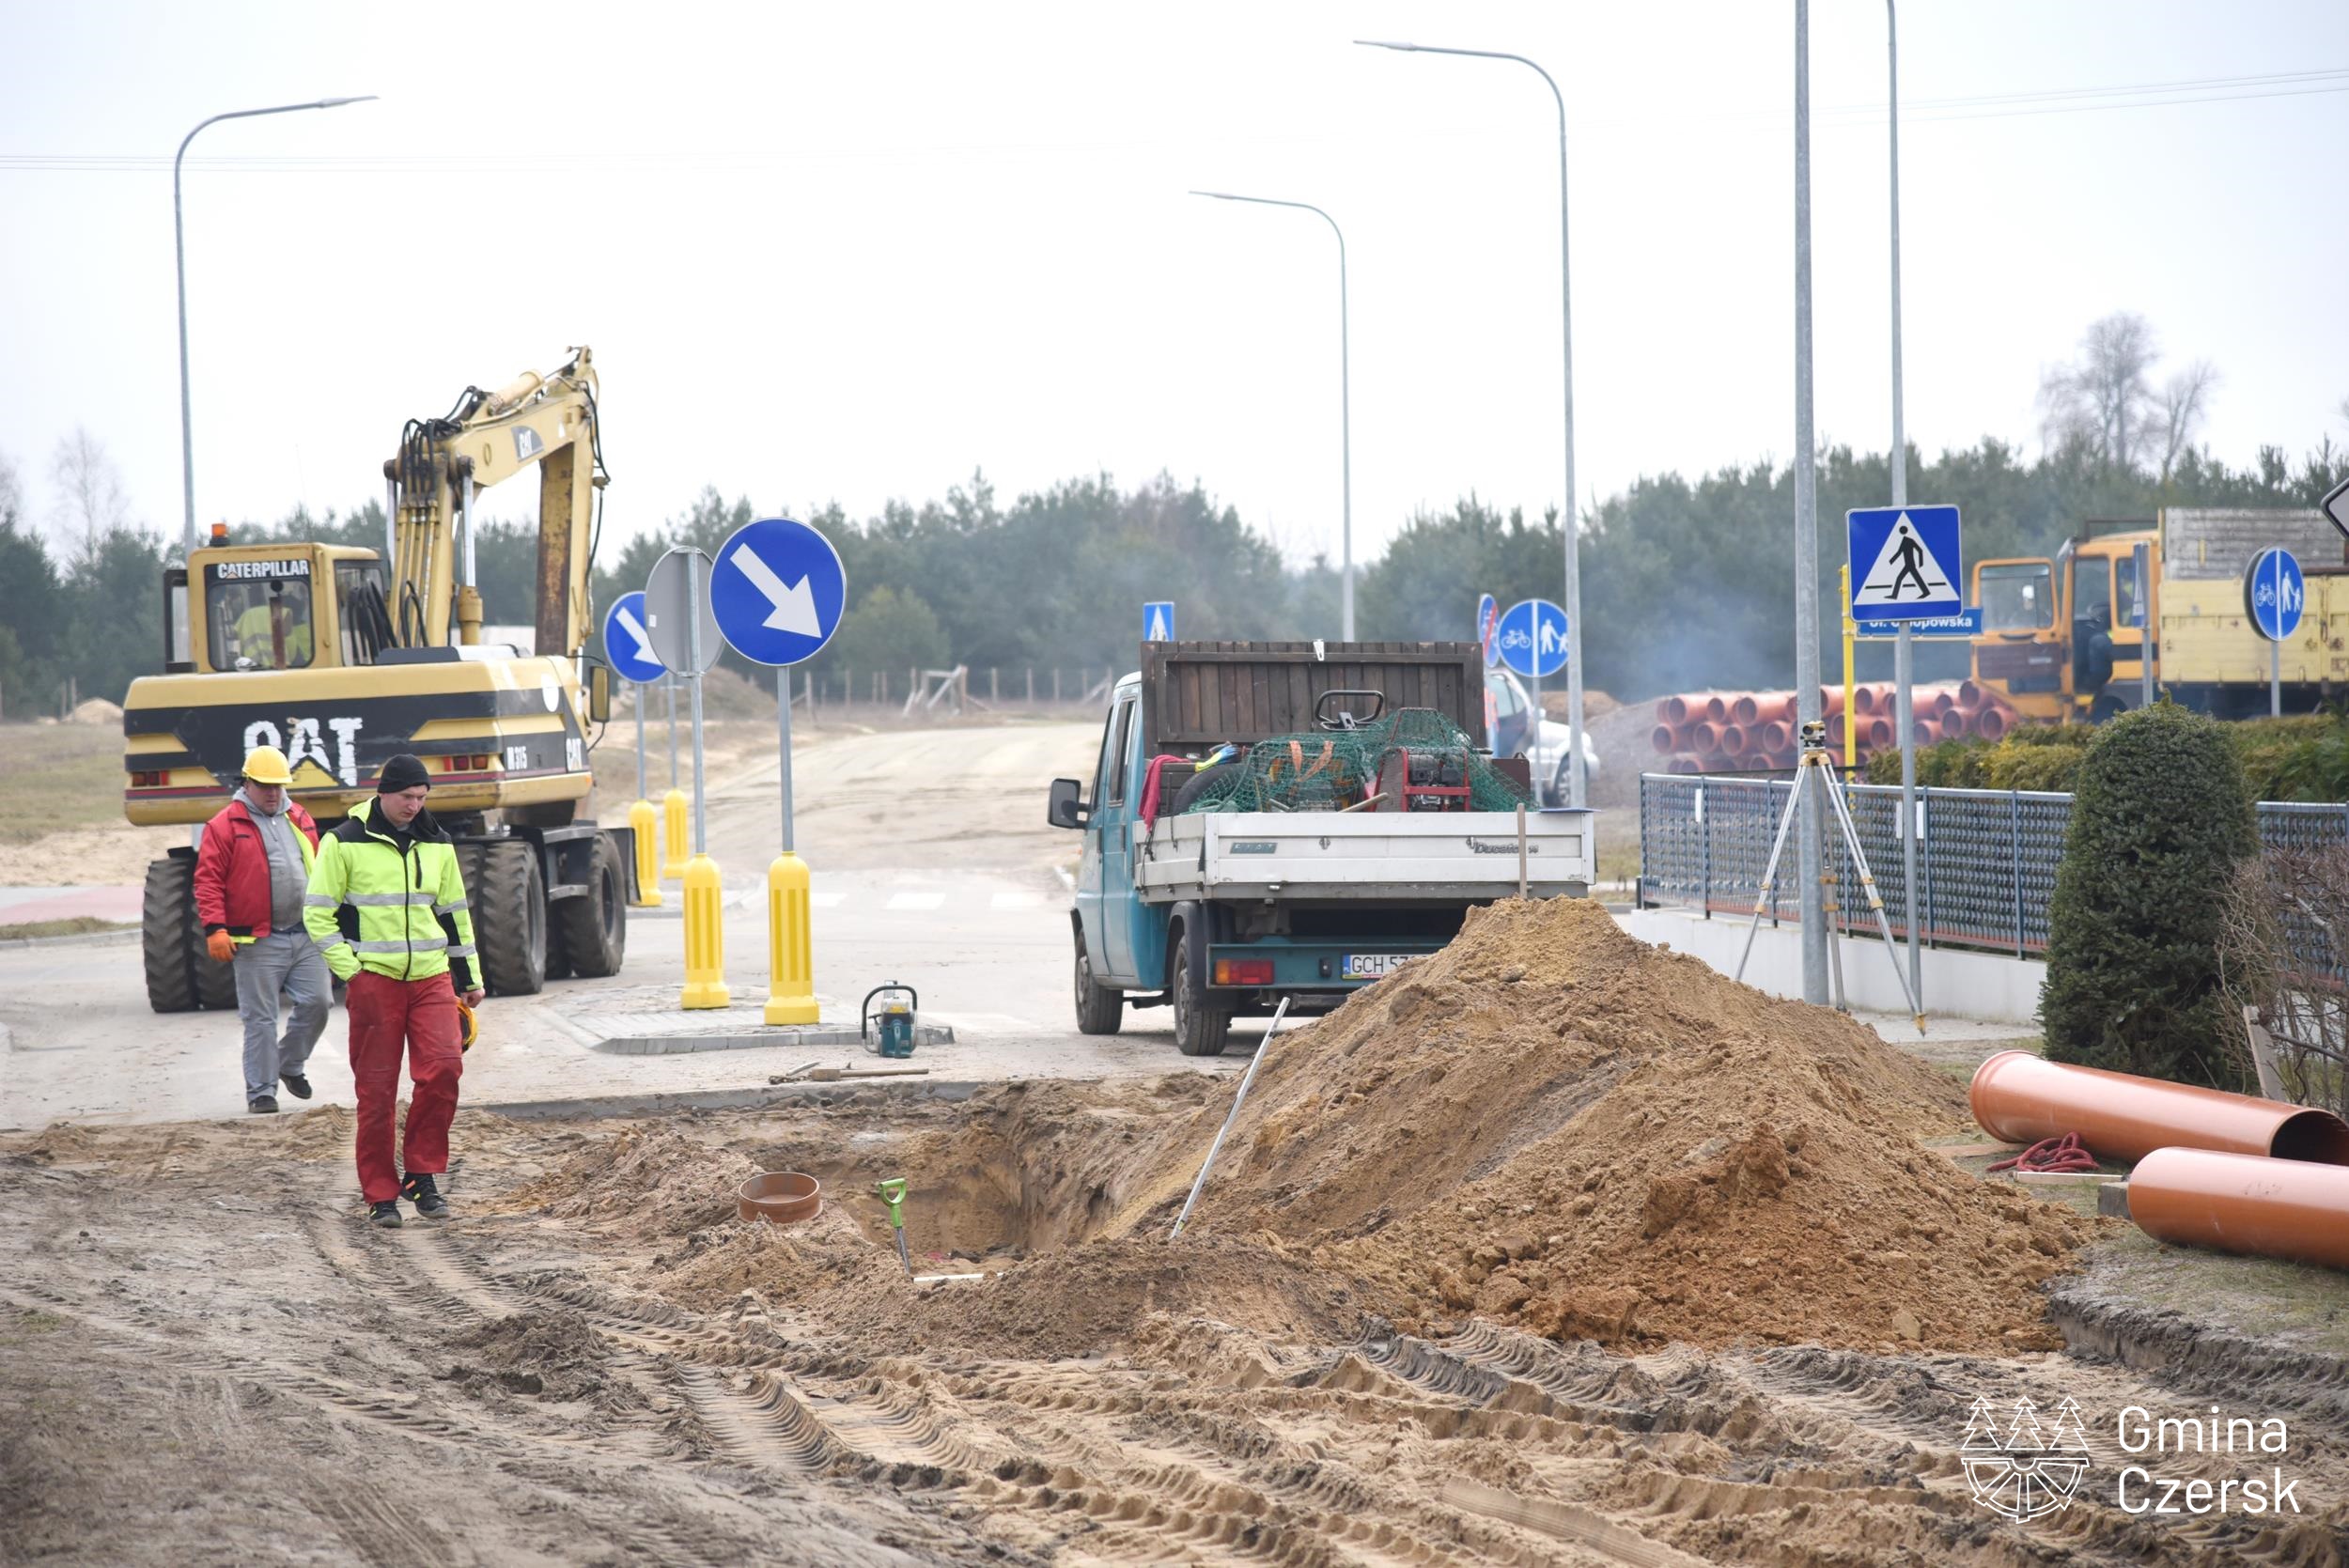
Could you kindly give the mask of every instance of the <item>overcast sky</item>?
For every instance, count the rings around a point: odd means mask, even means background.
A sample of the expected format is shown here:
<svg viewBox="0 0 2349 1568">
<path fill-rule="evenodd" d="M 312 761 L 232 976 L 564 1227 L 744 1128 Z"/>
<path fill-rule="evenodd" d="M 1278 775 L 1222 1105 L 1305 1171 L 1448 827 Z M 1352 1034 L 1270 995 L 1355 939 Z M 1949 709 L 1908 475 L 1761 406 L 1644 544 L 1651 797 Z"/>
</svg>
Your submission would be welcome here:
<svg viewBox="0 0 2349 1568">
<path fill-rule="evenodd" d="M 1345 226 L 1350 270 L 1354 523 L 1362 560 L 1409 514 L 1469 492 L 1538 511 L 1562 489 L 1556 112 L 1540 79 L 1518 65 L 1353 48 L 1357 36 L 1512 51 L 1541 60 L 1564 90 L 1569 126 L 1579 488 L 1585 505 L 1645 474 L 1786 458 L 1792 436 L 1792 4 L 531 7 L 0 3 L 0 444 L 42 508 L 59 437 L 85 425 L 119 461 L 136 517 L 176 531 L 181 518 L 169 161 L 188 127 L 220 110 L 371 92 L 381 102 L 212 126 L 191 147 L 185 182 L 198 518 L 265 519 L 375 497 L 402 423 L 590 343 L 603 379 L 611 526 L 625 534 L 680 511 L 705 483 L 767 509 L 935 498 L 982 467 L 1003 496 L 1094 471 L 1196 479 L 1297 555 L 1337 551 L 1340 511 L 1338 266 L 1330 232 L 1310 214 L 1188 197 L 1195 186 L 1318 203 Z M 1908 433 L 1928 451 L 1995 435 L 2035 448 L 2038 376 L 2106 312 L 2143 313 L 2172 365 L 2205 357 L 2221 372 L 2205 440 L 2227 461 L 2348 434 L 2349 297 L 2341 236 L 2349 190 L 2349 6 L 2334 0 L 2112 4 L 1912 0 L 1900 17 Z M 1818 427 L 1822 439 L 1881 450 L 1890 437 L 1884 8 L 1869 0 L 1816 0 L 1811 8 Z"/>
</svg>

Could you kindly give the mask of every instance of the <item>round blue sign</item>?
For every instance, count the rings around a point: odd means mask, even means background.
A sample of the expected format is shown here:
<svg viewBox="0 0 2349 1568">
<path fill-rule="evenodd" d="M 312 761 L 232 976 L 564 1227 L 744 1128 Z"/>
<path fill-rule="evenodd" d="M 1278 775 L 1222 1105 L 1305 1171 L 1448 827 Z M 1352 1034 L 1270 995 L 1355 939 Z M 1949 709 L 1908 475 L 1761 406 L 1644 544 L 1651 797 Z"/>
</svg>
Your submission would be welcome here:
<svg viewBox="0 0 2349 1568">
<path fill-rule="evenodd" d="M 1567 654 L 1567 621 L 1564 612 L 1552 601 L 1538 598 L 1519 601 L 1500 617 L 1494 640 L 1501 660 L 1513 672 L 1527 678 L 1546 678 L 1565 666 Z"/>
<path fill-rule="evenodd" d="M 2279 642 L 2293 635 L 2300 626 L 2305 601 L 2305 581 L 2300 567 L 2288 551 L 2274 547 L 2262 551 L 2246 574 L 2246 612 L 2263 637 Z"/>
<path fill-rule="evenodd" d="M 726 642 L 745 658 L 769 666 L 790 666 L 813 657 L 828 643 L 839 625 L 846 604 L 845 571 L 835 549 L 820 532 L 795 520 L 777 518 L 755 520 L 736 531 L 718 551 L 711 582 L 711 604 Z"/>
<path fill-rule="evenodd" d="M 613 670 L 623 678 L 639 685 L 660 682 L 667 672 L 653 650 L 646 623 L 645 594 L 634 590 L 618 598 L 608 610 L 602 628 L 604 652 Z"/>
</svg>

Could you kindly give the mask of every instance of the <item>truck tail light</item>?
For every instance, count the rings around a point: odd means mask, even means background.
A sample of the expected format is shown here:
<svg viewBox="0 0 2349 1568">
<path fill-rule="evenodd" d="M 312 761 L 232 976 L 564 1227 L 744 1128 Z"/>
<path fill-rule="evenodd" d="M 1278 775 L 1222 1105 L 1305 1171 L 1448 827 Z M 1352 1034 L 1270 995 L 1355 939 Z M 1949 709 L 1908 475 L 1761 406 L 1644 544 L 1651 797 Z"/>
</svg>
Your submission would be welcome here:
<svg viewBox="0 0 2349 1568">
<path fill-rule="evenodd" d="M 1220 986 L 1268 986 L 1274 983 L 1274 966 L 1271 960 L 1240 960 L 1220 959 L 1213 964 L 1213 983 Z"/>
<path fill-rule="evenodd" d="M 161 771 L 134 771 L 132 775 L 132 784 L 133 788 L 154 788 L 163 786 L 166 777 L 165 773 Z"/>
</svg>

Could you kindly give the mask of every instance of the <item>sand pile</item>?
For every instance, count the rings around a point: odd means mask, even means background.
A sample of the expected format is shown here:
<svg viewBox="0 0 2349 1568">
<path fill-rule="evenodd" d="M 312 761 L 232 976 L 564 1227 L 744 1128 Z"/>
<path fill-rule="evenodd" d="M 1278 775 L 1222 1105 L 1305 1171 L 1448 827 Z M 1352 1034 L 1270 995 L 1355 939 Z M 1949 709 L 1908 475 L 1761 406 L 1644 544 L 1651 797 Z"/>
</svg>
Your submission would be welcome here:
<svg viewBox="0 0 2349 1568">
<path fill-rule="evenodd" d="M 499 1195 L 484 1206 L 484 1212 L 536 1211 L 555 1219 L 605 1221 L 628 1234 L 649 1238 L 673 1236 L 734 1219 L 739 1185 L 759 1169 L 738 1152 L 712 1149 L 677 1131 L 631 1126 L 610 1137 L 589 1141 L 553 1169 Z"/>
<path fill-rule="evenodd" d="M 1195 1224 L 1204 1230 L 1318 1243 L 1316 1257 L 1372 1295 L 1408 1298 L 1422 1322 L 1474 1313 L 1555 1336 L 1616 1341 L 1912 1343 L 1951 1347 L 2051 1343 L 2037 1287 L 2090 1231 L 2090 1222 L 1961 1172 L 1915 1140 L 1965 1127 L 1963 1091 L 1840 1014 L 1764 997 L 1690 959 L 1633 941 L 1593 903 L 1507 903 L 1473 914 L 1457 941 L 1352 1000 L 1323 1022 L 1276 1042 Z M 1179 1170 L 1167 1169 L 1138 1194 L 1155 1211 Z"/>
</svg>

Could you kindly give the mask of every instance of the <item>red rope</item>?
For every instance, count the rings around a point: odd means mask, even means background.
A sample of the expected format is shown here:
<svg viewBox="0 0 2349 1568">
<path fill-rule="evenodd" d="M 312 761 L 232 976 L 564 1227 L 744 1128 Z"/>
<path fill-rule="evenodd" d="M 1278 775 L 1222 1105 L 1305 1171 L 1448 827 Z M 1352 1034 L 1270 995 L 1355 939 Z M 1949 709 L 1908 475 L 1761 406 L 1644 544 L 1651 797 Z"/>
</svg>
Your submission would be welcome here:
<svg viewBox="0 0 2349 1568">
<path fill-rule="evenodd" d="M 2033 1144 L 2019 1155 L 1989 1165 L 1986 1172 L 1996 1172 L 2011 1169 L 2031 1172 L 2089 1172 L 2098 1169 L 2097 1159 L 2082 1145 L 2078 1133 L 2066 1133 L 2059 1139 L 2046 1139 Z"/>
</svg>

